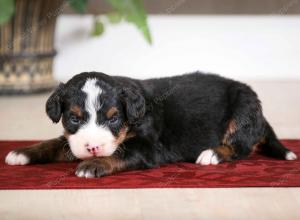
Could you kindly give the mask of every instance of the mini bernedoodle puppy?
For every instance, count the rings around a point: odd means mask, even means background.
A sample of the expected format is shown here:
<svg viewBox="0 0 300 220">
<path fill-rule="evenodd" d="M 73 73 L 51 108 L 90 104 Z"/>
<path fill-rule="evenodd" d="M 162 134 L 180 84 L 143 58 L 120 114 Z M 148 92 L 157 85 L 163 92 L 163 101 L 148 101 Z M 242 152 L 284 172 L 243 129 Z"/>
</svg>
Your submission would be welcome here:
<svg viewBox="0 0 300 220">
<path fill-rule="evenodd" d="M 138 80 L 124 77 L 112 76 L 97 72 L 85 72 L 75 76 L 65 84 L 60 84 L 56 91 L 51 95 L 46 104 L 46 111 L 51 120 L 56 123 L 61 120 L 65 131 L 63 136 L 10 152 L 6 157 L 6 163 L 10 165 L 23 165 L 27 164 L 82 160 L 77 167 L 76 173 L 77 177 L 99 177 L 127 170 L 152 168 L 162 164 L 178 162 L 190 162 L 203 165 L 213 165 L 229 161 L 245 158 L 256 149 L 267 155 L 288 160 L 294 160 L 298 157 L 282 145 L 278 140 L 273 130 L 263 115 L 260 102 L 255 92 L 248 86 L 242 83 L 215 75 L 197 72 L 174 77 L 142 80 Z"/>
</svg>

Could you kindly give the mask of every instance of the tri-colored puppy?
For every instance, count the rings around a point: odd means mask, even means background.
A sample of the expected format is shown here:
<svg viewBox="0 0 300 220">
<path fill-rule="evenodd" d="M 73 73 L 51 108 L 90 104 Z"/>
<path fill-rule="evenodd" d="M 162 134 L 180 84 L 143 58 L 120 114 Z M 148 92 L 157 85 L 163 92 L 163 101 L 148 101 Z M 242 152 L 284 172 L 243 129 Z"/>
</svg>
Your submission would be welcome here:
<svg viewBox="0 0 300 220">
<path fill-rule="evenodd" d="M 205 165 L 216 164 L 243 158 L 247 156 L 255 149 L 260 149 L 262 153 L 275 157 L 292 161 L 298 157 L 282 145 L 263 115 L 259 99 L 254 91 L 248 86 L 242 83 L 211 74 L 195 73 L 166 78 L 139 80 L 123 77 L 109 76 L 105 74 L 96 72 L 86 72 L 75 76 L 65 84 L 61 84 L 46 102 L 46 111 L 51 120 L 56 123 L 61 120 L 65 131 L 63 136 L 21 149 L 10 152 L 6 158 L 6 163 L 10 165 L 19 165 L 65 161 L 83 160 L 77 167 L 76 175 L 80 177 L 98 177 L 126 170 L 152 168 L 166 163 L 183 162 L 190 162 Z"/>
</svg>

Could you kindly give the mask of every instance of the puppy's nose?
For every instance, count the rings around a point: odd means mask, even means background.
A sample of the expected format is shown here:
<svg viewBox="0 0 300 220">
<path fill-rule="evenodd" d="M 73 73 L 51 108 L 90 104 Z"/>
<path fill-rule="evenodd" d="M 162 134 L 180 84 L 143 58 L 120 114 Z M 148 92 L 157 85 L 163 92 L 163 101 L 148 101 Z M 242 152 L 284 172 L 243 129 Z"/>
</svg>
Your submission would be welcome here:
<svg viewBox="0 0 300 220">
<path fill-rule="evenodd" d="M 100 146 L 92 146 L 86 145 L 88 152 L 93 153 L 95 153 L 99 150 Z"/>
</svg>

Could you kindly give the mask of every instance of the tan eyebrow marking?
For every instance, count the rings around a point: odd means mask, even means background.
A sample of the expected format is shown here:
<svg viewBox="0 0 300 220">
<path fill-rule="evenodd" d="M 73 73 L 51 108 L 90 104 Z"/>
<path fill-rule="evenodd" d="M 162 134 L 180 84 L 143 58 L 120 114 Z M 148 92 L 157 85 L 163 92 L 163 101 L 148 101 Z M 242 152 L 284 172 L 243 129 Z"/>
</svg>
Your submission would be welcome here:
<svg viewBox="0 0 300 220">
<path fill-rule="evenodd" d="M 79 117 L 82 117 L 82 112 L 79 106 L 72 106 L 70 110 L 71 111 Z"/>
<path fill-rule="evenodd" d="M 118 112 L 118 109 L 116 107 L 112 107 L 107 111 L 106 115 L 109 120 L 114 114 Z"/>
</svg>

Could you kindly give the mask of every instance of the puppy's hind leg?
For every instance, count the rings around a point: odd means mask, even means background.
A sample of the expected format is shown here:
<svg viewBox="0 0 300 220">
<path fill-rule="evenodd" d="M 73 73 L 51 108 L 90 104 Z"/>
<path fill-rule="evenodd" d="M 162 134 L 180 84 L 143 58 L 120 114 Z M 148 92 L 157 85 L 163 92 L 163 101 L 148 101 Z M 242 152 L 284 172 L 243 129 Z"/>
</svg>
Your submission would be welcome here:
<svg viewBox="0 0 300 220">
<path fill-rule="evenodd" d="M 231 107 L 229 112 L 231 112 L 230 117 L 228 117 L 224 131 L 223 136 L 220 140 L 219 146 L 214 146 L 210 149 L 202 151 L 196 162 L 203 165 L 212 164 L 217 164 L 221 162 L 230 161 L 247 157 L 252 152 L 253 146 L 257 145 L 263 137 L 264 129 L 266 121 L 263 116 L 259 100 L 254 92 L 248 87 L 244 85 L 233 87 L 229 92 Z"/>
<path fill-rule="evenodd" d="M 214 165 L 218 164 L 222 162 L 233 161 L 231 160 L 241 159 L 247 156 L 251 153 L 252 145 L 251 138 L 247 139 L 247 132 L 243 129 L 236 130 L 235 122 L 233 119 L 229 124 L 228 128 L 220 145 L 219 146 L 215 146 L 209 149 L 202 151 L 196 161 L 197 164 L 206 165 Z"/>
</svg>

